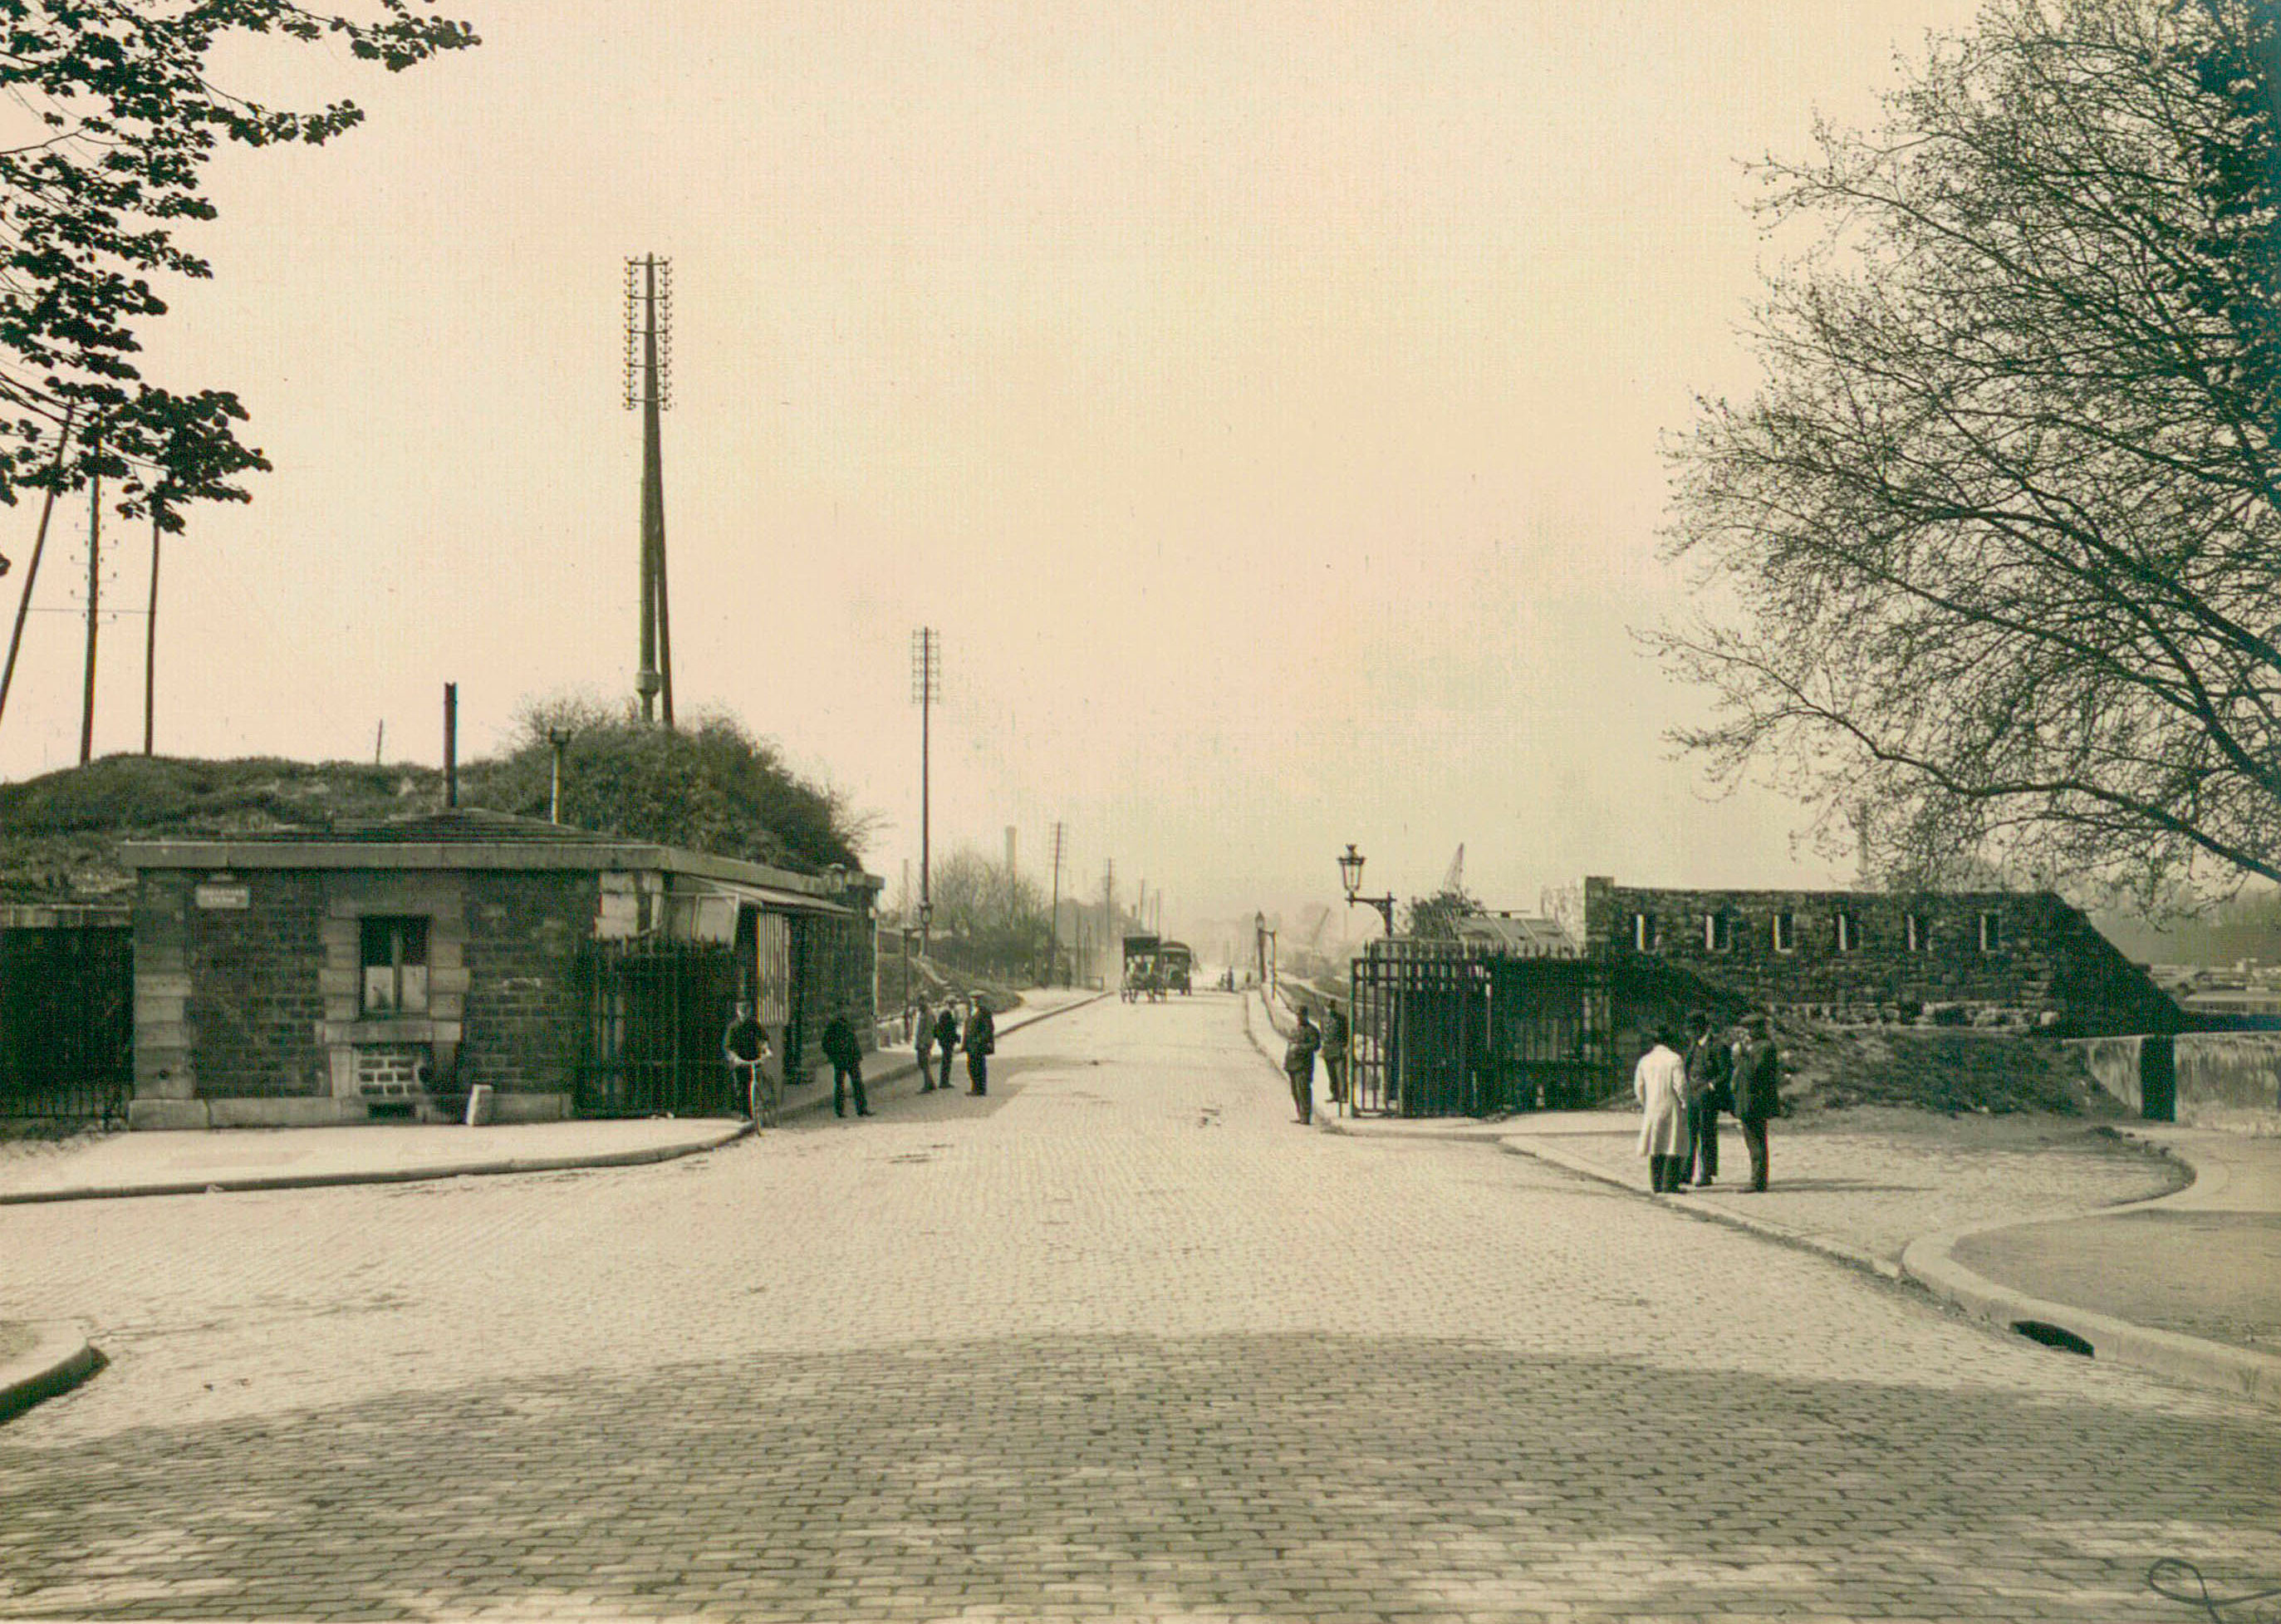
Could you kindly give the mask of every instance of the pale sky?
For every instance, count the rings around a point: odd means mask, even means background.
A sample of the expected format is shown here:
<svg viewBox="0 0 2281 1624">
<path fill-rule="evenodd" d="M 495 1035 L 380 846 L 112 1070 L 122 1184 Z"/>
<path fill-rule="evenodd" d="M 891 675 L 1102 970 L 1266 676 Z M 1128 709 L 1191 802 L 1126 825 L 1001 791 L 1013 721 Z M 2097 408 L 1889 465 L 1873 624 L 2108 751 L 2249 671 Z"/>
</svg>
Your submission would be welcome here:
<svg viewBox="0 0 2281 1624">
<path fill-rule="evenodd" d="M 652 251 L 675 263 L 675 404 L 664 424 L 676 689 L 682 709 L 723 706 L 883 819 L 866 864 L 893 884 L 918 848 L 918 715 L 909 700 L 911 629 L 940 629 L 947 677 L 934 731 L 933 848 L 1001 851 L 1010 824 L 1032 867 L 1065 822 L 1075 887 L 1098 894 L 1104 860 L 1166 892 L 1167 926 L 1206 935 L 1205 920 L 1338 903 L 1335 855 L 1351 839 L 1369 856 L 1366 889 L 1430 893 L 1462 840 L 1470 889 L 1511 909 L 1588 872 L 1670 885 L 1844 883 L 1792 840 L 1805 814 L 1762 793 L 1715 800 L 1659 735 L 1701 706 L 1641 654 L 1628 631 L 1667 614 L 1682 584 L 1655 556 L 1667 490 L 1658 437 L 1686 426 L 1695 393 L 1747 393 L 1753 369 L 1739 337 L 1765 261 L 1742 160 L 1805 151 L 1814 113 L 1860 122 L 1928 33 L 1968 24 L 1968 0 L 1668 0 L 1629 4 L 847 4 L 844 0 L 461 0 L 484 45 L 393 79 L 327 48 L 237 52 L 221 76 L 252 95 L 359 100 L 370 121 L 325 149 L 228 153 L 212 171 L 221 220 L 184 234 L 215 266 L 151 335 L 151 375 L 240 391 L 274 467 L 247 506 L 197 513 L 162 571 L 159 746 L 166 754 L 368 759 L 383 720 L 389 759 L 439 762 L 441 684 L 460 684 L 463 756 L 494 749 L 526 699 L 573 690 L 630 695 L 636 661 L 639 435 L 620 385 L 622 260 Z M 0 774 L 26 777 L 77 759 L 81 622 L 36 613 L 0 735 Z M 142 621 L 105 622 L 97 751 L 140 748 Z M 83 604 L 84 503 L 62 509 L 34 606 Z M 104 601 L 141 608 L 149 536 L 106 535 Z M 0 510 L 19 567 L 0 596 L 12 611 L 36 511 Z"/>
</svg>

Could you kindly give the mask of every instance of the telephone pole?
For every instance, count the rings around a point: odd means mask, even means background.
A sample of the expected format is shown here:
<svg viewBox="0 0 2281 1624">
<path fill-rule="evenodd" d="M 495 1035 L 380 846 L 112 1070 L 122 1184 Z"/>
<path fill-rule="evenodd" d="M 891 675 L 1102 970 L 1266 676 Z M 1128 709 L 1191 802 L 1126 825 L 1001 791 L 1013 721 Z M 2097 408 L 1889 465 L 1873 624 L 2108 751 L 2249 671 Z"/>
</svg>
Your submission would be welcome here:
<svg viewBox="0 0 2281 1624">
<path fill-rule="evenodd" d="M 1056 821 L 1053 827 L 1052 873 L 1052 902 L 1049 913 L 1049 934 L 1047 985 L 1052 986 L 1059 969 L 1058 948 L 1058 907 L 1061 871 L 1064 851 L 1064 828 L 1062 822 Z"/>
<path fill-rule="evenodd" d="M 643 466 L 641 503 L 639 667 L 636 681 L 645 722 L 655 720 L 656 701 L 662 697 L 662 722 L 669 731 L 674 723 L 661 467 L 661 412 L 670 406 L 671 261 L 654 255 L 646 255 L 626 260 L 626 343 L 624 403 L 629 411 L 638 406 L 643 414 Z"/>
<path fill-rule="evenodd" d="M 154 499 L 152 506 L 152 527 L 149 597 L 146 618 L 145 708 L 143 754 L 149 757 L 154 754 L 156 618 L 159 599 L 161 526 L 159 507 Z"/>
<path fill-rule="evenodd" d="M 941 659 L 939 632 L 931 628 L 920 628 L 911 634 L 913 700 L 922 710 L 922 780 L 920 892 L 919 913 L 922 955 L 927 947 L 932 918 L 930 823 L 931 769 L 931 707 L 940 698 Z"/>
<path fill-rule="evenodd" d="M 87 596 L 83 706 L 79 761 L 81 767 L 90 763 L 94 720 L 98 627 L 101 477 L 99 473 L 90 476 L 89 557 Z"/>
</svg>

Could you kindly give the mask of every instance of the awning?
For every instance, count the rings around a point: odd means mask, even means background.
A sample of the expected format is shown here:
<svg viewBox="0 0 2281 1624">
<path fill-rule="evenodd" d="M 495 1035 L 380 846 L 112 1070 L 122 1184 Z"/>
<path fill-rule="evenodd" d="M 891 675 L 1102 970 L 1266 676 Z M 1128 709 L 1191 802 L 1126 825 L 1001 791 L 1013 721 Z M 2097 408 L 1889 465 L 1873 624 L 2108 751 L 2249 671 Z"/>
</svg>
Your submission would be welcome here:
<svg viewBox="0 0 2281 1624">
<path fill-rule="evenodd" d="M 844 905 L 815 895 L 777 887 L 708 878 L 697 878 L 690 882 L 686 894 L 727 896 L 738 901 L 778 911 L 796 911 L 851 917 L 853 910 Z"/>
</svg>

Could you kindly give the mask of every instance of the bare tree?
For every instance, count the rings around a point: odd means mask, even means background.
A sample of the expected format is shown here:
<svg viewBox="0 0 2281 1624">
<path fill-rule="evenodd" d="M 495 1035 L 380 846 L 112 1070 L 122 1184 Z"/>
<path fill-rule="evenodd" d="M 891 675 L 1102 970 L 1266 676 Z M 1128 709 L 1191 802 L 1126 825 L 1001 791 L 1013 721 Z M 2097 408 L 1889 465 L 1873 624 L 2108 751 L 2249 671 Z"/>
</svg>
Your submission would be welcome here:
<svg viewBox="0 0 2281 1624">
<path fill-rule="evenodd" d="M 1767 224 L 1813 229 L 1813 249 L 1771 281 L 1754 335 L 1767 381 L 1748 405 L 1708 400 L 1674 451 L 1677 499 L 1667 553 L 1696 567 L 1696 611 L 1651 636 L 1674 669 L 1716 694 L 1713 723 L 1674 734 L 1728 784 L 1756 768 L 1817 809 L 1817 831 L 1891 885 L 1931 884 L 1998 872 L 2153 901 L 2231 893 L 2248 876 L 2281 876 L 2281 513 L 2277 513 L 2276 432 L 2281 398 L 2281 248 L 2277 248 L 2275 19 L 2270 0 L 1994 0 L 1970 37 L 1940 43 L 1887 101 L 1885 125 L 1872 134 L 1820 129 L 1813 160 L 1762 166 Z"/>
</svg>

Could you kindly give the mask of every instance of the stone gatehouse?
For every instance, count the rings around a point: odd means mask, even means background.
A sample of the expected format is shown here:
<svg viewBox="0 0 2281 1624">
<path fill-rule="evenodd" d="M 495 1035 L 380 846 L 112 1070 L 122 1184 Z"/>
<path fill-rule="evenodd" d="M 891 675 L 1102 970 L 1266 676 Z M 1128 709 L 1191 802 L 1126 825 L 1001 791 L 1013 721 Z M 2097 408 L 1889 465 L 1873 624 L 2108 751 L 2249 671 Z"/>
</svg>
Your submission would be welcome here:
<svg viewBox="0 0 2281 1624">
<path fill-rule="evenodd" d="M 881 882 L 859 873 L 816 876 L 464 808 L 344 832 L 128 843 L 123 856 L 137 876 L 133 910 L 135 1010 L 133 1126 L 309 1125 L 366 1120 L 491 1088 L 498 1120 L 545 1120 L 587 1110 L 649 1110 L 638 1097 L 593 1088 L 598 1053 L 644 1025 L 609 969 L 633 955 L 654 967 L 702 960 L 701 979 L 671 986 L 673 1029 L 656 1038 L 671 1065 L 715 1069 L 675 1099 L 711 1098 L 726 1076 L 717 1048 L 731 997 L 752 998 L 784 1067 L 797 1066 L 832 1011 L 868 1032 L 873 1017 L 872 901 Z"/>
</svg>

